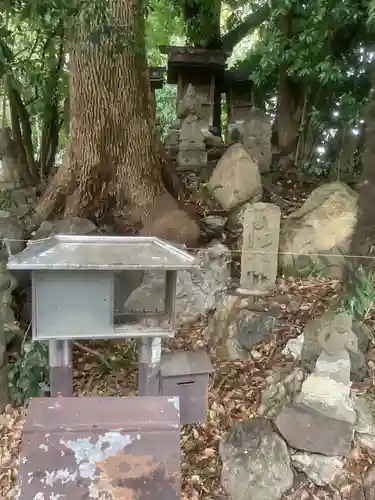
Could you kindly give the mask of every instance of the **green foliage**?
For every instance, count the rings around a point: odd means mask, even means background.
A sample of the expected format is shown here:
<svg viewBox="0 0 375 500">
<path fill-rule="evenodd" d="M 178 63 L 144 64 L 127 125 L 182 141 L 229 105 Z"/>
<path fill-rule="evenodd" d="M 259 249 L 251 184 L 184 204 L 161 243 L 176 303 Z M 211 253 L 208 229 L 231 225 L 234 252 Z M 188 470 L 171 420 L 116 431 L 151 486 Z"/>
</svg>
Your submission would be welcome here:
<svg viewBox="0 0 375 500">
<path fill-rule="evenodd" d="M 326 131 L 359 126 L 370 85 L 367 56 L 375 41 L 375 31 L 368 28 L 374 25 L 375 0 L 319 0 L 315 2 L 283 0 L 272 4 L 271 17 L 253 32 L 250 51 L 246 46 L 240 57 L 240 66 L 248 69 L 257 86 L 256 102 L 273 114 L 281 76 L 287 76 L 296 88 L 296 95 L 302 91 L 308 101 L 301 129 L 310 132 L 317 138 L 313 146 L 321 145 L 327 150 L 318 163 L 316 151 L 312 157 L 301 152 L 297 165 L 311 172 L 327 175 L 331 167 L 336 168 L 334 159 L 329 152 L 333 135 Z M 99 41 L 110 32 L 124 38 L 124 30 L 112 21 L 106 0 L 82 1 L 78 4 L 72 0 L 18 0 L 14 2 L 7 1 L 7 22 L 0 23 L 0 77 L 6 74 L 11 85 L 18 89 L 29 113 L 33 132 L 34 148 L 40 145 L 42 124 L 47 120 L 51 101 L 58 101 L 60 124 L 63 111 L 63 103 L 67 95 L 67 71 L 65 67 L 60 70 L 57 87 L 54 82 L 62 35 L 69 37 L 77 26 L 90 25 L 91 41 Z M 148 0 L 143 3 L 146 25 L 146 45 L 149 65 L 166 64 L 166 57 L 159 52 L 158 46 L 166 44 L 184 44 L 184 36 L 200 46 L 217 37 L 220 26 L 222 35 L 241 26 L 249 15 L 263 9 L 269 2 L 258 0 L 250 3 L 243 0 L 221 0 L 221 19 L 219 15 L 220 0 Z M 166 87 L 157 91 L 157 110 L 164 135 L 174 116 L 174 89 Z M 60 133 L 61 146 L 65 140 L 63 129 Z M 191 19 L 185 27 L 184 14 Z M 123 43 L 137 43 L 128 37 Z"/>
<path fill-rule="evenodd" d="M 364 267 L 360 267 L 354 271 L 350 281 L 350 288 L 342 300 L 340 307 L 340 309 L 350 314 L 355 320 L 364 320 L 368 318 L 369 314 L 373 311 L 375 302 L 375 276 L 372 272 L 371 275 L 362 268 Z"/>
<path fill-rule="evenodd" d="M 148 60 L 150 65 L 162 65 L 165 61 L 165 56 L 161 54 L 158 47 L 161 45 L 167 45 L 177 41 L 183 45 L 183 40 L 185 28 L 182 17 L 174 4 L 165 0 L 150 0 L 147 7 L 146 28 L 146 45 Z"/>
<path fill-rule="evenodd" d="M 161 136 L 164 137 L 168 132 L 173 121 L 176 117 L 176 88 L 168 85 L 165 85 L 164 87 L 156 91 L 156 113 L 159 120 Z"/>
<path fill-rule="evenodd" d="M 370 0 L 369 4 L 368 23 L 372 30 L 375 25 L 375 2 L 374 0 Z"/>
<path fill-rule="evenodd" d="M 130 367 L 131 364 L 135 362 L 137 358 L 138 347 L 138 343 L 135 339 L 127 342 L 123 342 L 120 350 L 117 350 L 114 355 L 110 352 L 103 352 L 98 369 L 99 372 L 104 375 L 123 370 L 126 368 Z"/>
<path fill-rule="evenodd" d="M 48 389 L 49 372 L 48 367 L 48 351 L 45 345 L 38 342 L 34 342 L 25 344 L 21 358 L 14 363 L 9 365 L 8 383 L 10 396 L 13 403 L 17 405 L 22 405 L 29 397 L 38 397 L 43 396 Z"/>
</svg>

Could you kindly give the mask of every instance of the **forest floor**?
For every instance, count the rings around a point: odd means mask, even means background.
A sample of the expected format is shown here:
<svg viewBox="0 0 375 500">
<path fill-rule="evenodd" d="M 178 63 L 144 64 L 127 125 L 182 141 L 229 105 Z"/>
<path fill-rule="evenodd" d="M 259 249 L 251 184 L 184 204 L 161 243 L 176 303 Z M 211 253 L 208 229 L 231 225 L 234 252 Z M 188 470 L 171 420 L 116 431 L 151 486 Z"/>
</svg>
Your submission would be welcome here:
<svg viewBox="0 0 375 500">
<path fill-rule="evenodd" d="M 182 500 L 224 500 L 228 498 L 220 486 L 221 463 L 218 451 L 218 444 L 223 433 L 231 427 L 236 420 L 242 420 L 256 415 L 265 380 L 273 371 L 295 362 L 281 353 L 287 339 L 298 336 L 312 316 L 326 310 L 337 294 L 340 283 L 327 279 L 289 280 L 282 281 L 282 292 L 303 297 L 299 312 L 289 311 L 286 303 L 282 319 L 285 328 L 253 349 L 250 360 L 246 362 L 211 359 L 216 370 L 210 386 L 207 422 L 203 425 L 190 425 L 181 427 L 182 471 Z M 128 396 L 135 395 L 137 372 L 134 344 L 110 341 L 85 343 L 83 348 L 76 348 L 74 354 L 74 388 L 76 396 L 91 395 Z M 13 498 L 13 491 L 18 463 L 18 455 L 26 409 L 9 407 L 0 418 L 0 499 Z M 164 349 L 169 350 L 182 349 L 193 350 L 206 346 L 201 333 L 205 324 L 198 323 L 180 330 L 174 339 L 165 342 Z M 301 206 L 305 198 L 316 186 L 311 185 L 303 189 L 290 179 L 281 183 L 276 196 L 282 198 L 287 212 Z M 313 487 L 310 482 L 302 480 L 297 492 L 285 498 L 296 500 L 315 498 L 332 499 L 332 493 L 328 489 Z M 351 474 L 354 478 L 375 458 L 357 450 L 346 463 Z M 371 379 L 364 383 L 363 389 L 373 384 Z M 374 323 L 375 318 L 369 321 Z"/>
</svg>

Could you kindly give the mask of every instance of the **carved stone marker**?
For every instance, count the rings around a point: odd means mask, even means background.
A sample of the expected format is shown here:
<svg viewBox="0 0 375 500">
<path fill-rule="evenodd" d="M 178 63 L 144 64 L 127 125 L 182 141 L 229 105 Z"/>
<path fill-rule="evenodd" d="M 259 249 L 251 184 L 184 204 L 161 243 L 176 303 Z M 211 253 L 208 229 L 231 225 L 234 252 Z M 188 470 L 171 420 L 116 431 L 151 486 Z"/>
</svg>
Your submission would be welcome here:
<svg viewBox="0 0 375 500">
<path fill-rule="evenodd" d="M 260 202 L 248 205 L 244 214 L 243 225 L 243 240 L 241 262 L 241 276 L 239 293 L 252 295 L 266 295 L 274 289 L 277 275 L 279 238 L 281 213 L 279 207 L 273 204 Z"/>
<path fill-rule="evenodd" d="M 228 129 L 228 143 L 233 143 L 240 142 L 249 154 L 256 159 L 259 165 L 260 172 L 268 172 L 271 164 L 272 158 L 271 136 L 272 132 L 272 126 L 270 117 L 261 110 L 254 107 L 248 113 L 247 119 L 243 121 L 237 121 L 229 124 Z"/>
</svg>

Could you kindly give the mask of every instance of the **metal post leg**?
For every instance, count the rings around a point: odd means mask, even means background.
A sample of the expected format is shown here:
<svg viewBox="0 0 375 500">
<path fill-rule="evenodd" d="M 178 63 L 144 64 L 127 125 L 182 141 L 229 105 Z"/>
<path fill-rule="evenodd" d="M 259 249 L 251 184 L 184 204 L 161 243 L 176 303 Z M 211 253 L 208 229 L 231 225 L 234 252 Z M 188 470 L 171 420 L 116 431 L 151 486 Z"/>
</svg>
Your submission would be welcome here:
<svg viewBox="0 0 375 500">
<path fill-rule="evenodd" d="M 142 342 L 139 360 L 138 396 L 159 396 L 159 376 L 161 356 L 161 337 L 147 337 L 142 339 Z"/>
<path fill-rule="evenodd" d="M 176 298 L 177 276 L 177 271 L 167 271 L 166 274 L 165 305 L 166 311 L 168 314 L 170 323 L 172 328 L 175 329 L 175 318 Z"/>
<path fill-rule="evenodd" d="M 49 358 L 50 380 L 50 393 L 51 397 L 62 396 L 69 397 L 73 395 L 73 385 L 72 362 L 72 342 L 69 340 L 49 340 Z"/>
</svg>

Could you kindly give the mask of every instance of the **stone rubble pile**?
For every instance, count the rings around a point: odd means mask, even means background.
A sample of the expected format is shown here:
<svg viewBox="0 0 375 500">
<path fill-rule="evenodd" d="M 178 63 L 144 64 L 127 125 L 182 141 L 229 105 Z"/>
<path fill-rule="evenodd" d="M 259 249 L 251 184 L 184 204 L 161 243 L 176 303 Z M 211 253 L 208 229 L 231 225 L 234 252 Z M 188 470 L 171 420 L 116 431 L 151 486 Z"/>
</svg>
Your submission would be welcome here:
<svg viewBox="0 0 375 500">
<path fill-rule="evenodd" d="M 222 439 L 220 453 L 223 461 L 222 484 L 226 491 L 235 500 L 281 500 L 284 494 L 293 493 L 294 475 L 302 471 L 316 486 L 330 486 L 340 488 L 341 483 L 346 481 L 345 464 L 355 443 L 375 452 L 375 397 L 372 393 L 356 394 L 352 389 L 353 378 L 358 379 L 358 372 L 353 373 L 351 367 L 351 354 L 360 352 L 369 340 L 369 332 L 363 329 L 360 343 L 354 330 L 359 331 L 360 325 L 352 322 L 351 316 L 342 312 L 330 313 L 309 322 L 300 338 L 289 341 L 285 349 L 285 354 L 292 354 L 297 360 L 310 359 L 319 352 L 314 365 L 309 364 L 310 370 L 297 366 L 289 372 L 285 370 L 277 372 L 268 378 L 262 394 L 258 417 L 235 424 Z M 361 485 L 356 485 L 350 500 L 372 500 L 375 486 L 375 469 L 370 467 Z"/>
</svg>

